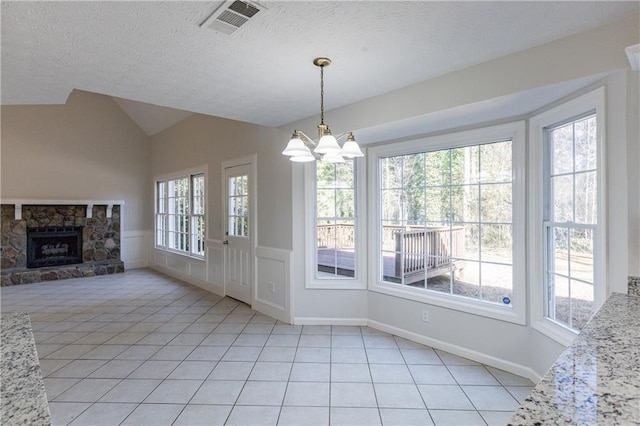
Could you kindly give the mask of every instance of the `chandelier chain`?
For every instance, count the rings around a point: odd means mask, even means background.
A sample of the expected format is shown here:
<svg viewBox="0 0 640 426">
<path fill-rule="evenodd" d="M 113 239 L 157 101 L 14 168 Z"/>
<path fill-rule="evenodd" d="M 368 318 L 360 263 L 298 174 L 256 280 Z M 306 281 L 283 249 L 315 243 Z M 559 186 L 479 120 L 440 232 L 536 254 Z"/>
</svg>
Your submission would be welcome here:
<svg viewBox="0 0 640 426">
<path fill-rule="evenodd" d="M 324 65 L 321 65 L 320 68 L 321 80 L 320 84 L 321 92 L 320 91 L 321 97 L 320 101 L 321 115 L 321 123 L 319 124 L 324 124 L 324 88 L 323 75 Z"/>
</svg>

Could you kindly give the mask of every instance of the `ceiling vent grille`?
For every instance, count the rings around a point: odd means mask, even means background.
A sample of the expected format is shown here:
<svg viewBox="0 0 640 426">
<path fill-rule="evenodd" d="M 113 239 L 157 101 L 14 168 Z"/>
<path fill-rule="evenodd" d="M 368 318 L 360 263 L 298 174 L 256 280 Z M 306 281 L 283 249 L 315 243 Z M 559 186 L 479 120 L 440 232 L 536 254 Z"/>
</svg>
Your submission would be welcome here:
<svg viewBox="0 0 640 426">
<path fill-rule="evenodd" d="M 255 18 L 259 12 L 263 11 L 264 7 L 260 5 L 240 0 L 233 0 L 225 2 L 208 17 L 201 25 L 201 27 L 207 27 L 219 32 L 230 35 L 236 31 L 250 20 Z"/>
</svg>

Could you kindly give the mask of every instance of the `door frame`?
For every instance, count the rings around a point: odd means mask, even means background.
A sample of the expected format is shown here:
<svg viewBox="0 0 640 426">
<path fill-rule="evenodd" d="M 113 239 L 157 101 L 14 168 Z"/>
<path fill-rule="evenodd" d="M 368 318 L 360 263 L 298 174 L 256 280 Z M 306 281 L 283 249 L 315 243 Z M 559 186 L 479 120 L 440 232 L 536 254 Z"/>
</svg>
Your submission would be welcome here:
<svg viewBox="0 0 640 426">
<path fill-rule="evenodd" d="M 228 193 L 226 173 L 226 169 L 238 166 L 246 165 L 250 168 L 249 183 L 249 232 L 250 252 L 249 256 L 250 260 L 250 305 L 252 306 L 256 298 L 256 266 L 257 228 L 257 154 L 250 155 L 221 162 L 221 190 L 222 206 L 221 225 L 222 241 L 225 240 L 228 224 Z M 228 247 L 223 244 L 223 296 L 227 294 L 226 287 L 228 272 L 227 262 L 228 260 Z"/>
</svg>

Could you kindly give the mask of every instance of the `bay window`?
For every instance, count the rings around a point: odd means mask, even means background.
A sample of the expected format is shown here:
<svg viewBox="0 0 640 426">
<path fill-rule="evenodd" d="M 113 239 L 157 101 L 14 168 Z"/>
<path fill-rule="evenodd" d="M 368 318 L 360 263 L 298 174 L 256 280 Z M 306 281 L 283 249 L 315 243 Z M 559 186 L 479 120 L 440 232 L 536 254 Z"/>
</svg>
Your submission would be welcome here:
<svg viewBox="0 0 640 426">
<path fill-rule="evenodd" d="M 377 280 L 372 289 L 428 302 L 519 322 L 524 322 L 524 201 L 524 154 L 523 123 L 516 123 L 383 146 L 374 147 L 370 156 L 375 182 L 370 186 L 373 210 L 377 212 L 374 224 L 377 237 L 375 273 Z"/>
</svg>

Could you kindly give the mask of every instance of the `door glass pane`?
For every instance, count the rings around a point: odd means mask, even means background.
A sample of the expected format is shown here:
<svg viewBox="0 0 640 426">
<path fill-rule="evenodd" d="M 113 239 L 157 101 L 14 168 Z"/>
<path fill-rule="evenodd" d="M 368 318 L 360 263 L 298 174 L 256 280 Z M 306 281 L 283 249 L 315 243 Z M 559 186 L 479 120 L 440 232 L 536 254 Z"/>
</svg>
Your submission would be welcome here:
<svg viewBox="0 0 640 426">
<path fill-rule="evenodd" d="M 248 189 L 248 176 L 242 175 L 228 178 L 228 216 L 229 224 L 228 229 L 229 235 L 240 237 L 247 237 L 249 232 L 248 225 L 249 206 Z"/>
</svg>

